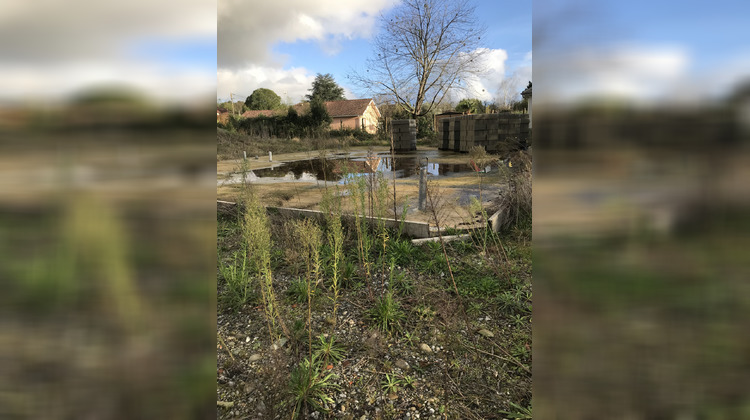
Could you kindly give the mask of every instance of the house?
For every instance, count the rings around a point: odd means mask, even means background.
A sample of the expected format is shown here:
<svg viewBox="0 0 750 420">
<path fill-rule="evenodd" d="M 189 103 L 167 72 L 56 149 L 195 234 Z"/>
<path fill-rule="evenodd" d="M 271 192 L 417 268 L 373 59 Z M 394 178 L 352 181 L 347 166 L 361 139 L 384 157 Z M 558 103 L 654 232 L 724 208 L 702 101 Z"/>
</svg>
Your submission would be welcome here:
<svg viewBox="0 0 750 420">
<path fill-rule="evenodd" d="M 331 101 L 324 102 L 329 115 L 333 118 L 330 126 L 331 129 L 362 129 L 369 133 L 376 133 L 381 115 L 372 98 L 362 99 Z M 247 111 L 241 115 L 246 118 L 255 118 L 259 116 L 273 116 L 286 111 L 264 110 L 257 110 L 255 111 Z M 300 116 L 308 113 L 311 105 L 308 102 L 299 104 L 292 107 Z"/>
<path fill-rule="evenodd" d="M 217 107 L 217 123 L 220 123 L 225 124 L 228 122 L 229 118 L 229 111 L 225 108 L 221 107 Z"/>
<path fill-rule="evenodd" d="M 378 128 L 379 119 L 381 115 L 372 98 L 367 99 L 359 99 L 349 100 L 329 101 L 324 103 L 331 118 L 332 116 L 331 129 L 342 129 L 346 128 L 353 129 L 361 129 L 369 133 L 376 133 Z"/>
</svg>

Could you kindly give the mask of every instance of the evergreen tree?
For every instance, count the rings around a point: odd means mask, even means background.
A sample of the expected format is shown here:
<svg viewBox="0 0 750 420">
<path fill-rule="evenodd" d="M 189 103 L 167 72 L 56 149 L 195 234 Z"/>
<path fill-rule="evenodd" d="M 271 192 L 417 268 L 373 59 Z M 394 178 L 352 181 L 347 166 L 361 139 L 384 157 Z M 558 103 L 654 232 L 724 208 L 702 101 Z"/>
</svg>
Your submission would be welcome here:
<svg viewBox="0 0 750 420">
<path fill-rule="evenodd" d="M 322 74 L 318 73 L 314 81 L 310 90 L 310 94 L 306 95 L 306 99 L 312 102 L 312 101 L 316 99 L 323 102 L 328 101 L 344 100 L 344 89 L 336 83 L 331 74 Z"/>
<path fill-rule="evenodd" d="M 251 95 L 246 98 L 245 104 L 249 110 L 266 110 L 279 109 L 281 106 L 281 98 L 273 91 L 266 88 L 258 88 Z"/>
<path fill-rule="evenodd" d="M 468 111 L 472 114 L 476 114 L 485 112 L 484 106 L 479 99 L 463 99 L 456 106 L 455 110 L 461 112 Z"/>
</svg>

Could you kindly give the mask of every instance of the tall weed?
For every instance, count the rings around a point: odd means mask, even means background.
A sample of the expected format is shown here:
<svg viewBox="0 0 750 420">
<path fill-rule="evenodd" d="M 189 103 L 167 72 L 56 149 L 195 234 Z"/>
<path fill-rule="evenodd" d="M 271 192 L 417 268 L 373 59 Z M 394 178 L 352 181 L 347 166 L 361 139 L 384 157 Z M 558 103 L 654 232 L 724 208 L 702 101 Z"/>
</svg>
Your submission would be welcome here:
<svg viewBox="0 0 750 420">
<path fill-rule="evenodd" d="M 367 203 L 367 179 L 364 177 L 358 177 L 352 182 L 348 183 L 348 186 L 354 210 L 355 228 L 357 236 L 357 247 L 360 265 L 365 272 L 369 295 L 372 296 L 371 285 L 371 269 L 370 254 L 372 243 L 368 230 L 368 223 L 366 219 Z"/>
<path fill-rule="evenodd" d="M 294 222 L 293 227 L 296 237 L 303 250 L 302 254 L 305 262 L 306 272 L 307 317 L 308 337 L 310 356 L 312 360 L 312 331 L 311 316 L 312 294 L 313 289 L 320 281 L 320 272 L 321 268 L 320 249 L 322 245 L 322 234 L 317 224 L 308 218 L 303 220 Z"/>
<path fill-rule="evenodd" d="M 385 221 L 388 205 L 388 197 L 389 193 L 387 181 L 385 179 L 381 171 L 379 172 L 377 178 L 377 187 L 375 190 L 376 197 L 375 212 L 377 219 L 376 225 L 378 237 L 382 246 L 381 253 L 381 296 L 384 291 L 384 279 L 386 275 L 386 266 L 387 248 L 389 239 L 389 235 L 387 230 Z"/>
<path fill-rule="evenodd" d="M 265 209 L 258 201 L 257 196 L 251 195 L 246 201 L 246 210 L 243 231 L 244 238 L 247 245 L 248 260 L 252 262 L 261 279 L 261 295 L 271 341 L 275 341 L 279 336 L 278 331 L 279 327 L 288 338 L 289 335 L 286 327 L 281 319 L 273 287 L 273 275 L 271 267 L 271 252 L 272 244 L 269 219 Z"/>
<path fill-rule="evenodd" d="M 340 289 L 340 267 L 344 260 L 344 252 L 343 248 L 344 242 L 344 235 L 341 217 L 341 200 L 340 196 L 332 197 L 327 190 L 321 203 L 321 207 L 326 215 L 327 225 L 327 234 L 328 244 L 331 250 L 331 263 L 332 273 L 331 280 L 333 295 L 332 299 L 333 303 L 333 319 L 335 324 L 336 319 Z"/>
<path fill-rule="evenodd" d="M 498 205 L 500 214 L 496 221 L 497 226 L 493 226 L 494 231 L 507 231 L 514 226 L 526 223 L 531 220 L 532 208 L 532 159 L 531 154 L 527 151 L 520 151 L 508 157 L 507 164 L 501 165 L 501 173 L 508 188 L 501 195 L 498 201 Z"/>
</svg>

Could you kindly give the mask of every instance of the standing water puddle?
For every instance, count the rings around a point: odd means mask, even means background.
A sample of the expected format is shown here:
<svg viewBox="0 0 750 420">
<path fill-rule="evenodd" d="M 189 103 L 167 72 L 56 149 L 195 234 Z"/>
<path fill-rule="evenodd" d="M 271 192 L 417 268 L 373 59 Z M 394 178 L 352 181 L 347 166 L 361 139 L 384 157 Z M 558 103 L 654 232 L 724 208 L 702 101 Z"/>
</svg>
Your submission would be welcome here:
<svg viewBox="0 0 750 420">
<path fill-rule="evenodd" d="M 388 178 L 393 176 L 393 161 L 389 154 L 379 154 L 371 158 L 359 157 L 348 159 L 321 159 L 317 158 L 284 163 L 275 167 L 255 170 L 247 179 L 252 182 L 261 182 L 265 179 L 269 180 L 290 181 L 337 181 L 342 183 L 348 178 L 379 172 Z M 419 158 L 415 156 L 396 156 L 395 173 L 396 178 L 404 178 L 417 177 L 419 172 Z M 471 166 L 467 164 L 456 164 L 432 163 L 428 162 L 427 167 L 428 174 L 435 176 L 444 176 L 455 173 L 472 172 Z"/>
</svg>

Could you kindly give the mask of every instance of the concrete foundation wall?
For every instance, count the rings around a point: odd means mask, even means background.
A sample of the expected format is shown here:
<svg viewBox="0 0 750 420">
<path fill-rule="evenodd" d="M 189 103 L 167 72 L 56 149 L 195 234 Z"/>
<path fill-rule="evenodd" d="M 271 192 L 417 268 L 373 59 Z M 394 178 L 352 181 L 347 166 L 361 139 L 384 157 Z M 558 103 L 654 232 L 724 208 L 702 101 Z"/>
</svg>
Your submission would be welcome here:
<svg viewBox="0 0 750 420">
<path fill-rule="evenodd" d="M 320 211 L 314 210 L 267 206 L 266 209 L 270 212 L 275 212 L 288 217 L 299 217 L 312 218 L 320 222 L 324 222 L 325 218 L 325 214 Z M 404 233 L 409 236 L 415 238 L 427 238 L 431 236 L 430 224 L 422 222 L 404 221 Z M 217 211 L 222 214 L 236 217 L 243 210 L 238 207 L 237 203 L 217 200 Z M 384 218 L 386 227 L 396 229 L 400 227 L 401 221 L 394 219 Z M 354 216 L 343 214 L 342 221 L 350 223 L 354 223 Z M 374 217 L 365 217 L 371 227 L 374 227 L 379 218 Z"/>
</svg>

